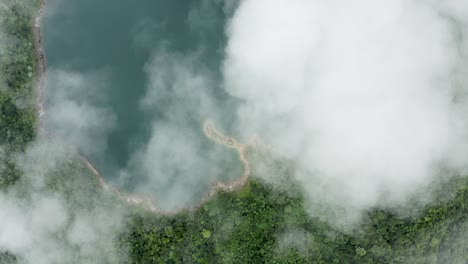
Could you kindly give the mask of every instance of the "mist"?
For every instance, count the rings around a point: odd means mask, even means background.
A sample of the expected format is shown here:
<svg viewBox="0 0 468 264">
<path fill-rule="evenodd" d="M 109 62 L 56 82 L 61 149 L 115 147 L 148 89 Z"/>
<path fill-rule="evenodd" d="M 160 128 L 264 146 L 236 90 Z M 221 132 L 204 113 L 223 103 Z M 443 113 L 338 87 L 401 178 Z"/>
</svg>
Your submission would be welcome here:
<svg viewBox="0 0 468 264">
<path fill-rule="evenodd" d="M 320 206 L 328 206 L 341 213 L 326 215 L 327 220 L 339 225 L 359 221 L 362 211 L 378 206 L 389 207 L 403 205 L 411 198 L 423 204 L 430 200 L 423 190 L 436 180 L 445 180 L 449 174 L 462 174 L 466 172 L 468 156 L 466 54 L 468 47 L 466 42 L 468 6 L 464 1 L 324 1 L 246 0 L 241 2 L 227 28 L 229 41 L 225 50 L 224 75 L 226 91 L 243 102 L 237 113 L 239 130 L 247 138 L 254 134 L 286 159 L 293 160 L 296 167 L 294 178 L 300 183 L 309 199 L 310 213 L 315 216 L 321 216 Z M 267 179 L 272 175 L 258 175 Z"/>
<path fill-rule="evenodd" d="M 216 178 L 231 168 L 225 164 L 232 162 L 221 149 L 208 149 L 201 132 L 201 125 L 206 118 L 214 118 L 221 126 L 232 123 L 231 130 L 245 143 L 254 135 L 294 166 L 293 178 L 299 182 L 308 200 L 310 213 L 340 226 L 360 220 L 363 211 L 376 207 L 393 208 L 406 205 L 408 201 L 421 205 L 431 202 L 429 186 L 465 172 L 468 153 L 467 130 L 465 119 L 466 104 L 466 4 L 460 1 L 447 1 L 442 4 L 434 1 L 359 1 L 351 3 L 310 1 L 282 1 L 247 0 L 243 1 L 202 1 L 187 12 L 186 27 L 203 38 L 203 30 L 212 26 L 217 5 L 222 5 L 226 17 L 231 17 L 226 27 L 227 42 L 222 67 L 223 80 L 219 85 L 216 73 L 203 62 L 206 47 L 181 52 L 173 51 L 174 42 L 164 39 L 154 45 L 168 25 L 144 16 L 132 27 L 132 47 L 139 52 L 143 50 L 152 52 L 142 70 L 145 75 L 145 91 L 138 103 L 138 112 L 147 117 L 147 136 L 125 142 L 130 145 L 127 163 L 113 175 L 106 175 L 115 186 L 152 197 L 160 207 L 170 211 L 193 204 Z M 111 68 L 93 74 L 65 69 L 52 69 L 50 75 L 50 110 L 47 119 L 53 131 L 94 157 L 104 154 L 109 135 L 122 123 L 107 105 L 104 90 L 110 91 Z M 268 169 L 253 175 L 269 180 L 276 178 L 274 170 Z M 225 92 L 241 103 L 227 104 L 215 94 Z M 323 207 L 329 207 L 333 212 L 323 214 Z M 231 112 L 235 115 L 236 122 L 231 122 Z M 49 14 L 56 15 L 55 7 Z"/>
<path fill-rule="evenodd" d="M 89 155 L 93 155 L 104 152 L 107 147 L 107 135 L 116 125 L 116 115 L 106 105 L 108 99 L 102 91 L 109 86 L 108 75 L 107 71 L 104 69 L 91 72 L 81 72 L 64 69 L 51 69 L 47 69 L 47 77 L 45 85 L 47 96 L 45 103 L 47 110 L 46 122 L 45 123 L 49 137 L 55 137 L 66 141 L 70 144 L 80 147 L 81 151 Z"/>
<path fill-rule="evenodd" d="M 82 263 L 102 263 L 115 259 L 118 255 L 115 245 L 116 237 L 123 228 L 123 218 L 127 213 L 125 209 L 114 201 L 109 203 L 109 194 L 105 194 L 102 189 L 91 190 L 94 194 L 88 195 L 89 187 L 98 185 L 92 182 L 92 175 L 84 170 L 76 170 L 77 154 L 75 148 L 57 141 L 51 141 L 42 139 L 30 145 L 24 153 L 18 154 L 14 157 L 16 165 L 22 177 L 5 191 L 0 192 L 0 252 L 7 251 L 17 256 L 20 263 L 68 263 L 78 261 Z M 58 177 L 68 177 L 61 180 L 66 184 L 54 187 L 54 180 Z M 76 188 L 82 190 L 77 193 Z M 72 189 L 75 193 L 71 194 Z"/>
<path fill-rule="evenodd" d="M 48 87 L 52 95 L 48 103 L 47 125 L 53 128 L 45 135 L 38 132 L 38 136 L 19 151 L 14 150 L 7 144 L 0 146 L 0 171 L 2 187 L 0 191 L 0 261 L 10 263 L 5 257 L 5 252 L 14 257 L 12 262 L 45 264 L 58 263 L 105 263 L 125 255 L 117 252 L 116 237 L 123 229 L 123 219 L 129 212 L 110 193 L 104 192 L 97 183 L 90 172 L 83 164 L 75 145 L 78 141 L 83 142 L 86 150 L 92 152 L 105 147 L 100 140 L 103 132 L 113 126 L 112 115 L 95 105 L 100 100 L 84 102 L 83 90 L 92 93 L 92 89 L 104 84 L 102 71 L 95 75 L 72 72 L 65 69 L 59 70 L 49 69 L 50 76 Z M 22 63 L 28 58 L 18 57 L 22 56 L 26 46 L 31 47 L 32 43 L 24 42 L 24 38 L 12 33 L 12 24 L 19 22 L 11 20 L 13 12 L 24 12 L 22 19 L 31 16 L 36 7 L 31 1 L 7 1 L 0 1 L 0 57 L 2 68 L 10 71 L 0 73 L 12 75 L 11 71 L 19 68 L 9 68 L 4 65 Z M 0 89 L 3 97 L 12 96 L 18 108 L 32 111 L 33 99 L 33 65 L 28 65 L 26 74 L 31 78 L 31 83 L 25 83 L 20 88 L 3 81 L 0 75 Z M 2 123 L 2 133 L 10 132 Z M 66 128 L 57 124 L 66 124 Z M 69 137 L 65 143 L 65 135 Z"/>
<path fill-rule="evenodd" d="M 255 135 L 280 160 L 287 160 L 286 170 L 277 164 L 256 164 L 256 176 L 276 185 L 290 173 L 304 193 L 309 214 L 338 227 L 360 223 L 365 211 L 379 206 L 395 210 L 413 203 L 420 207 L 430 202 L 432 185 L 466 173 L 468 162 L 467 94 L 468 4 L 461 0 L 444 1 L 420 0 L 371 1 L 253 0 L 234 1 L 206 0 L 188 11 L 186 24 L 195 35 L 215 24 L 213 5 L 223 5 L 222 9 L 230 19 L 226 29 L 227 40 L 222 66 L 222 81 L 203 61 L 203 52 L 215 52 L 203 47 L 183 52 L 172 52 L 170 40 L 155 48 L 156 35 L 168 29 L 150 18 L 144 18 L 133 27 L 132 48 L 153 51 L 141 69 L 144 76 L 144 92 L 137 104 L 139 113 L 148 116 L 148 137 L 132 145 L 127 164 L 114 175 L 107 175 L 111 184 L 152 198 L 162 210 L 171 211 L 196 205 L 213 182 L 229 173 L 241 176 L 242 164 L 235 164 L 237 153 L 212 142 L 203 136 L 202 125 L 206 119 L 213 119 L 221 131 L 232 132 L 244 143 Z M 96 185 L 97 199 L 79 191 L 92 176 L 86 168 L 79 172 L 70 171 L 81 152 L 94 156 L 102 155 L 109 146 L 109 134 L 122 124 L 109 105 L 106 92 L 111 91 L 112 67 L 79 71 L 70 67 L 48 69 L 46 88 L 47 98 L 46 135 L 29 144 L 25 152 L 11 157 L 23 177 L 7 191 L 0 191 L 0 251 L 9 251 L 25 263 L 70 263 L 78 259 L 83 263 L 105 263 L 117 259 L 115 239 L 125 226 L 123 220 L 129 211 L 119 205 L 108 206 L 107 195 Z M 277 250 L 293 249 L 303 252 L 314 243 L 312 235 L 300 228 L 292 227 L 277 236 Z M 60 193 L 49 189 L 56 177 L 68 177 Z M 230 226 L 243 216 L 233 214 L 224 225 Z M 5 35 L 0 26 L 0 43 L 16 39 Z M 466 232 L 460 234 L 456 229 L 449 234 L 461 241 Z M 49 11 L 49 17 L 64 11 L 54 6 Z M 228 241 L 229 234 L 212 232 L 214 236 L 222 236 Z M 78 193 L 78 197 L 68 197 L 72 191 Z M 6 158 L 0 147 L 0 160 Z M 460 224 L 459 230 L 466 230 L 466 224 Z M 220 100 L 226 93 L 233 97 Z M 7 7 L 1 1 L 0 11 Z M 448 254 L 451 245 L 444 245 Z M 0 59 L 5 58 L 0 47 Z M 0 161 L 0 171 L 6 169 Z"/>
<path fill-rule="evenodd" d="M 152 197 L 160 208 L 166 211 L 172 211 L 183 208 L 194 206 L 209 189 L 211 184 L 224 176 L 233 174 L 237 177 L 242 174 L 240 164 L 236 163 L 237 153 L 208 140 L 203 134 L 202 125 L 205 119 L 212 118 L 217 120 L 221 119 L 219 102 L 215 98 L 213 90 L 216 86 L 213 74 L 200 61 L 200 55 L 196 53 L 185 55 L 169 52 L 163 49 L 158 49 L 144 67 L 148 79 L 146 93 L 139 102 L 139 106 L 143 112 L 152 114 L 151 136 L 132 156 L 126 169 L 120 173 L 120 186 L 134 186 L 135 193 L 142 194 Z"/>
<path fill-rule="evenodd" d="M 205 137 L 202 130 L 203 122 L 210 117 L 222 131 L 230 125 L 234 105 L 220 85 L 220 70 L 218 66 L 221 60 L 223 36 L 224 12 L 233 12 L 234 5 L 223 1 L 204 0 L 177 4 L 166 0 L 146 4 L 151 13 L 139 6 L 118 18 L 124 25 L 117 31 L 107 32 L 114 28 L 110 22 L 99 22 L 97 32 L 105 31 L 94 38 L 95 47 L 87 42 L 95 28 L 95 24 L 78 20 L 78 12 L 93 12 L 90 16 L 92 21 L 103 7 L 90 1 L 79 3 L 74 1 L 69 5 L 59 1 L 52 1 L 45 14 L 46 24 L 45 49 L 49 61 L 46 86 L 47 108 L 46 126 L 49 134 L 79 147 L 109 183 L 126 193 L 152 199 L 156 205 L 167 212 L 196 205 L 216 180 L 228 181 L 241 175 L 243 168 L 235 151 L 216 144 Z M 68 35 L 70 29 L 59 23 L 62 19 L 68 19 L 69 27 L 76 27 L 78 32 Z M 82 40 L 84 44 L 77 47 L 71 44 Z M 160 12 L 156 9 L 167 9 L 169 13 Z M 96 52 L 97 48 L 106 49 L 106 52 Z M 122 6 L 128 5 L 123 1 L 116 4 Z"/>
</svg>

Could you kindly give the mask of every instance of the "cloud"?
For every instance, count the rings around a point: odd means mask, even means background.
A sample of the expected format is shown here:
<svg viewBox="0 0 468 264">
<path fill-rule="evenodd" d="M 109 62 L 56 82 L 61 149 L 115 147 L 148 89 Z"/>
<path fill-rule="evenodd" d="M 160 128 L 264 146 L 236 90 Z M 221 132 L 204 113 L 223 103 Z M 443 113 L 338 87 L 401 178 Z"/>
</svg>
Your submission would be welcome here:
<svg viewBox="0 0 468 264">
<path fill-rule="evenodd" d="M 46 121 L 47 130 L 57 136 L 65 140 L 69 143 L 79 146 L 83 152 L 89 155 L 104 151 L 107 146 L 107 135 L 116 125 L 116 116 L 111 110 L 102 106 L 106 99 L 102 91 L 108 84 L 106 80 L 106 70 L 101 70 L 94 73 L 80 73 L 71 71 L 55 69 L 49 69 L 47 73 L 47 79 L 45 84 L 47 95 L 46 110 L 47 114 Z"/>
<path fill-rule="evenodd" d="M 67 219 L 63 204 L 55 198 L 38 197 L 39 199 L 33 201 L 26 206 L 22 205 L 20 201 L 11 201 L 11 198 L 3 197 L 0 206 L 2 212 L 0 216 L 1 221 L 0 226 L 0 249 L 6 250 L 24 257 L 27 263 L 54 263 L 53 259 L 63 259 L 63 251 L 59 241 L 54 241 L 53 235 L 63 229 Z"/>
<path fill-rule="evenodd" d="M 468 221 L 465 217 L 456 222 L 449 227 L 446 234 L 443 238 L 442 244 L 441 242 L 438 257 L 441 263 L 463 263 L 464 259 L 466 259 L 464 252 L 468 246 L 468 242 L 466 238 L 468 235 Z"/>
<path fill-rule="evenodd" d="M 30 143 L 25 153 L 19 154 L 14 158 L 16 166 L 22 175 L 19 182 L 0 195 L 0 252 L 7 251 L 15 255 L 24 263 L 106 263 L 116 256 L 114 240 L 124 226 L 122 222 L 127 212 L 114 203 L 105 203 L 106 195 L 97 187 L 91 189 L 92 176 L 78 161 L 75 146 L 88 155 L 103 153 L 107 143 L 107 135 L 117 124 L 115 114 L 105 107 L 106 97 L 102 90 L 108 87 L 108 69 L 86 72 L 73 71 L 66 68 L 48 68 L 45 87 L 46 97 L 46 123 L 48 135 Z M 186 56 L 161 51 L 150 60 L 145 69 L 148 75 L 148 91 L 141 103 L 141 109 L 147 113 L 158 112 L 152 124 L 152 135 L 147 145 L 138 150 L 130 162 L 128 170 L 123 172 L 134 181 L 137 176 L 135 189 L 137 193 L 148 194 L 156 199 L 163 209 L 169 210 L 195 204 L 213 180 L 226 175 L 227 167 L 232 165 L 232 158 L 237 159 L 236 153 L 214 144 L 205 139 L 201 127 L 205 118 L 219 119 L 218 108 L 210 92 L 217 88 L 212 75 L 198 60 L 198 54 Z M 53 1 L 53 7 L 47 9 L 47 16 L 55 16 L 60 1 Z M 148 45 L 145 40 L 136 37 L 134 45 L 138 47 Z M 137 34 L 145 34 L 147 29 L 136 28 Z M 239 163 L 239 170 L 231 170 L 236 177 L 241 174 Z M 156 27 L 147 30 L 160 30 Z"/>
<path fill-rule="evenodd" d="M 19 181 L 5 192 L 0 192 L 0 251 L 7 251 L 17 256 L 23 263 L 69 263 L 77 261 L 81 263 L 103 263 L 116 256 L 115 240 L 117 235 L 122 228 L 122 219 L 126 213 L 115 203 L 108 208 L 103 201 L 107 197 L 100 192 L 94 193 L 91 198 L 87 193 L 93 184 L 89 173 L 85 173 L 71 169 L 80 167 L 70 167 L 76 160 L 76 152 L 71 148 L 57 142 L 41 141 L 30 145 L 25 153 L 16 155 L 16 165 L 22 175 Z M 66 184 L 61 191 L 52 189 L 51 184 L 57 176 L 61 178 L 58 186 L 66 182 L 72 182 L 71 186 Z M 85 200 L 87 206 L 77 206 L 80 202 Z M 69 194 L 72 188 L 76 194 Z M 76 193 L 77 188 L 84 193 Z"/>
<path fill-rule="evenodd" d="M 277 240 L 277 244 L 278 250 L 284 252 L 292 248 L 298 251 L 303 254 L 307 253 L 313 247 L 314 239 L 312 235 L 308 231 L 296 228 L 289 228 L 283 232 L 278 235 Z"/>
<path fill-rule="evenodd" d="M 217 26 L 219 22 L 220 12 L 224 13 L 225 16 L 230 17 L 235 10 L 238 4 L 239 0 L 202 0 L 197 2 L 193 5 L 188 14 L 187 19 L 187 24 L 192 32 L 206 32 Z"/>
<path fill-rule="evenodd" d="M 404 204 L 416 190 L 428 185 L 436 177 L 444 177 L 439 171 L 442 167 L 461 173 L 466 169 L 468 157 L 466 110 L 466 57 L 466 21 L 467 7 L 463 1 L 454 0 L 443 4 L 432 1 L 323 1 L 247 0 L 242 1 L 227 29 L 229 38 L 224 66 L 225 86 L 231 95 L 243 100 L 243 105 L 238 111 L 239 127 L 243 127 L 245 136 L 256 134 L 283 156 L 296 162 L 297 168 L 294 176 L 302 185 L 311 201 L 346 210 L 342 218 L 359 218 L 360 211 L 379 205 Z M 311 206 L 313 215 L 316 208 Z"/>
<path fill-rule="evenodd" d="M 430 183 L 443 177 L 442 169 L 461 174 L 465 172 L 468 152 L 466 118 L 466 73 L 468 6 L 462 0 L 437 1 L 370 1 L 245 0 L 224 2 L 224 12 L 234 15 L 227 30 L 229 38 L 224 67 L 224 86 L 231 95 L 242 100 L 237 113 L 237 129 L 245 139 L 256 134 L 282 156 L 295 165 L 293 176 L 305 190 L 310 213 L 338 225 L 359 220 L 362 211 L 377 206 L 395 206 L 404 204 L 415 197 L 422 203 L 428 202 L 428 195 L 419 195 Z M 163 210 L 171 210 L 195 204 L 212 181 L 226 174 L 241 175 L 233 161 L 237 154 L 213 143 L 204 137 L 200 126 L 207 117 L 225 125 L 231 121 L 226 115 L 233 107 L 221 104 L 217 94 L 221 89 L 213 75 L 201 61 L 199 53 L 180 54 L 158 49 L 144 68 L 148 77 L 147 92 L 140 103 L 141 111 L 154 114 L 149 141 L 133 154 L 126 170 L 121 172 L 120 185 L 134 188 L 135 192 L 151 196 Z M 40 139 L 14 160 L 24 177 L 6 193 L 0 193 L 0 249 L 12 252 L 27 263 L 106 263 L 114 253 L 114 238 L 122 227 L 123 212 L 117 207 L 108 207 L 102 200 L 79 193 L 77 200 L 49 190 L 52 177 L 66 177 L 65 191 L 76 192 L 84 181 L 90 180 L 84 172 L 65 172 L 75 161 L 76 151 L 59 141 Z M 107 135 L 117 124 L 116 116 L 101 103 L 106 100 L 100 89 L 108 85 L 106 70 L 89 73 L 80 73 L 62 69 L 49 69 L 47 84 L 47 125 L 53 134 L 91 154 L 106 149 Z M 278 236 L 278 249 L 292 247 L 302 251 L 313 241 L 306 231 L 293 228 Z M 221 1 L 204 1 L 189 13 L 188 22 L 194 32 L 210 25 L 213 21 L 200 14 L 215 12 L 212 5 Z M 148 32 L 159 32 L 162 25 L 152 26 L 153 20 L 142 20 L 134 29 L 134 48 L 149 48 L 152 39 Z M 257 176 L 271 178 L 277 170 L 263 168 L 265 172 Z M 286 174 L 293 169 L 274 164 Z M 333 212 L 324 211 L 322 207 L 331 207 Z M 232 222 L 224 226 L 230 231 Z M 5 38 L 0 31 L 0 43 Z"/>
<path fill-rule="evenodd" d="M 129 186 L 133 185 L 136 193 L 149 195 L 154 198 L 157 204 L 164 210 L 172 210 L 195 205 L 209 188 L 210 184 L 217 179 L 233 173 L 241 176 L 240 169 L 234 169 L 226 173 L 234 163 L 241 169 L 241 165 L 236 163 L 237 157 L 235 152 L 226 149 L 210 141 L 203 135 L 202 126 L 204 120 L 208 118 L 219 119 L 218 106 L 213 94 L 216 85 L 211 73 L 199 62 L 197 53 L 186 56 L 162 50 L 158 50 L 150 61 L 146 64 L 145 69 L 148 77 L 147 92 L 140 103 L 141 109 L 147 113 L 152 113 L 153 119 L 150 139 L 138 150 L 134 153 L 127 169 L 121 173 L 120 186 Z"/>
<path fill-rule="evenodd" d="M 132 26 L 131 34 L 133 37 L 132 41 L 132 45 L 136 50 L 143 49 L 152 49 L 157 37 L 166 27 L 165 23 L 159 23 L 150 17 L 144 17 L 139 19 L 133 27 Z"/>
</svg>

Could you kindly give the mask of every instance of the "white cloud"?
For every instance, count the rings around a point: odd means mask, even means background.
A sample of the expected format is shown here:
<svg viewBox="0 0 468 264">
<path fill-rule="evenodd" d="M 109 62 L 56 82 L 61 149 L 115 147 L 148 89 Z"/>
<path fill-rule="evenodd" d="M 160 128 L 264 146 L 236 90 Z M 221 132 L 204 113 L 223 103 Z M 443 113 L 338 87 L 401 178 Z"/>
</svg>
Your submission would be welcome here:
<svg viewBox="0 0 468 264">
<path fill-rule="evenodd" d="M 457 39 L 453 33 L 468 9 L 461 1 L 452 1 L 450 5 L 443 7 L 429 1 L 362 1 L 244 0 L 237 10 L 227 30 L 229 37 L 224 68 L 225 84 L 230 94 L 243 100 L 245 104 L 238 111 L 239 123 L 246 135 L 257 134 L 286 157 L 296 160 L 299 168 L 295 176 L 313 201 L 320 201 L 324 204 L 349 208 L 349 214 L 378 205 L 381 201 L 400 204 L 408 199 L 415 190 L 430 183 L 442 165 L 459 172 L 466 168 L 468 155 L 466 112 L 468 104 L 465 97 L 459 96 L 466 91 L 466 81 L 456 86 L 454 80 L 463 80 L 461 72 L 466 65 L 465 57 L 461 57 L 459 51 L 466 52 L 465 34 Z M 439 15 L 442 11 L 454 21 Z"/>
<path fill-rule="evenodd" d="M 17 256 L 22 263 L 46 264 L 59 263 L 70 263 L 78 261 L 82 263 L 106 263 L 109 259 L 116 258 L 115 239 L 122 229 L 122 220 L 125 214 L 117 202 L 108 207 L 99 199 L 106 199 L 102 193 L 94 193 L 93 197 L 75 191 L 79 190 L 89 191 L 92 179 L 90 175 L 79 170 L 70 170 L 69 166 L 76 154 L 72 149 L 56 141 L 41 140 L 30 145 L 25 152 L 16 157 L 17 168 L 22 174 L 20 180 L 5 192 L 0 192 L 0 252 L 7 251 Z M 61 191 L 55 190 L 49 185 L 54 177 L 61 177 L 62 184 Z M 75 206 L 85 200 L 87 207 Z M 71 194 L 72 187 L 75 193 Z"/>
<path fill-rule="evenodd" d="M 62 231 L 65 225 L 68 217 L 67 211 L 63 203 L 55 197 L 39 196 L 25 204 L 23 200 L 10 198 L 3 195 L 0 205 L 1 210 L 0 217 L 0 249 L 7 250 L 25 259 L 27 263 L 59 263 L 55 260 L 64 258 L 61 243 L 55 237 L 56 233 Z"/>
<path fill-rule="evenodd" d="M 89 74 L 74 72 L 63 70 L 49 69 L 47 74 L 46 89 L 48 96 L 46 111 L 47 111 L 46 123 L 49 132 L 64 139 L 68 142 L 77 145 L 88 155 L 97 152 L 103 152 L 107 146 L 107 133 L 114 128 L 116 124 L 116 118 L 114 113 L 101 105 L 106 98 L 101 90 L 107 86 L 106 75 L 106 71 L 97 71 L 93 74 Z"/>
<path fill-rule="evenodd" d="M 165 210 L 172 210 L 195 205 L 209 188 L 209 184 L 227 174 L 225 165 L 229 162 L 228 150 L 222 147 L 218 148 L 203 135 L 202 128 L 203 121 L 207 118 L 217 119 L 219 115 L 218 111 L 219 107 L 211 94 L 215 86 L 213 78 L 204 65 L 198 62 L 198 54 L 193 54 L 183 57 L 182 55 L 169 53 L 163 50 L 158 50 L 154 57 L 145 65 L 145 70 L 148 76 L 147 92 L 139 104 L 143 111 L 155 113 L 150 138 L 147 143 L 134 153 L 127 169 L 120 174 L 121 186 L 135 186 L 135 193 L 148 195 L 154 199 L 158 206 Z"/>
</svg>

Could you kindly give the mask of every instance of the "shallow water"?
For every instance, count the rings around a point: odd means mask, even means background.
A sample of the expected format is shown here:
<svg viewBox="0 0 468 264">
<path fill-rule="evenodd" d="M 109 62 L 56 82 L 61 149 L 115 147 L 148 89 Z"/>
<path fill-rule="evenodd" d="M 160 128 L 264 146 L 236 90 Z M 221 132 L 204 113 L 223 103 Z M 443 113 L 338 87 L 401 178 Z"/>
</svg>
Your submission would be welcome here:
<svg viewBox="0 0 468 264">
<path fill-rule="evenodd" d="M 236 102 L 226 94 L 220 85 L 220 69 L 225 41 L 224 29 L 226 20 L 220 1 L 152 0 L 129 1 L 125 0 L 100 1 L 92 0 L 48 0 L 42 23 L 43 41 L 47 62 L 46 109 L 49 113 L 46 128 L 50 134 L 56 134 L 77 145 L 98 169 L 108 181 L 130 192 L 143 192 L 157 198 L 166 197 L 168 190 L 176 190 L 184 182 L 195 196 L 201 196 L 207 189 L 208 184 L 215 179 L 229 180 L 242 174 L 242 168 L 236 152 L 215 144 L 203 135 L 201 127 L 204 118 L 214 118 L 218 127 L 225 131 L 229 130 Z M 188 143 L 196 142 L 190 152 L 200 156 L 183 170 L 178 170 L 176 162 L 155 167 L 160 174 L 154 175 L 149 171 L 141 172 L 141 166 L 134 160 L 143 159 L 139 154 L 151 143 L 151 139 L 158 131 L 160 125 L 169 126 L 176 121 L 175 129 L 186 130 L 190 136 Z M 144 67 L 161 54 L 173 54 L 184 63 L 184 59 L 193 57 L 192 64 L 202 67 L 211 80 L 200 87 L 196 87 L 187 94 L 193 98 L 176 105 L 180 98 L 172 98 L 171 89 L 165 98 L 163 88 L 149 81 L 153 75 L 158 73 L 158 67 L 149 73 Z M 58 109 L 68 109 L 72 104 L 82 106 L 81 111 L 97 108 L 107 111 L 109 118 L 111 125 L 105 126 L 107 117 L 93 120 L 94 111 L 89 117 L 78 113 L 78 118 Z M 215 106 L 210 109 L 217 111 L 211 117 L 207 111 L 198 109 L 194 95 L 200 92 L 198 88 L 208 93 Z M 153 89 L 157 99 L 149 108 L 141 107 L 142 103 L 148 95 L 148 89 Z M 62 78 L 63 72 L 83 79 L 78 88 L 73 85 L 73 78 Z M 147 152 L 165 160 L 171 159 L 157 149 Z M 53 105 L 66 100 L 68 105 L 64 108 L 54 108 Z M 180 149 L 181 162 L 187 163 L 187 153 Z M 192 171 L 197 179 L 187 180 L 187 170 Z M 173 118 L 165 110 L 180 113 L 181 117 Z M 73 119 L 84 117 L 81 124 Z M 159 175 L 169 170 L 168 177 Z M 172 141 L 165 136 L 162 141 Z M 64 112 L 58 118 L 56 112 Z M 158 144 L 166 146 L 172 142 Z"/>
</svg>

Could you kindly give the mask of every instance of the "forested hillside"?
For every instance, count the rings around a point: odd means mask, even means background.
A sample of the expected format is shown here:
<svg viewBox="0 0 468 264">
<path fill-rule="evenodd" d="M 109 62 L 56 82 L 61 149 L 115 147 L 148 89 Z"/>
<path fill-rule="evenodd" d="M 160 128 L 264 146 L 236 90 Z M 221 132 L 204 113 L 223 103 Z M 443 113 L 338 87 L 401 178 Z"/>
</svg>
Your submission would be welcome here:
<svg viewBox="0 0 468 264">
<path fill-rule="evenodd" d="M 435 191 L 433 202 L 424 208 L 416 218 L 404 217 L 377 208 L 367 213 L 359 229 L 346 232 L 339 230 L 316 218 L 311 218 L 305 210 L 305 200 L 301 193 L 301 189 L 292 182 L 281 188 L 264 182 L 252 174 L 252 178 L 242 190 L 232 193 L 220 193 L 197 209 L 183 211 L 173 215 L 156 214 L 141 208 L 127 208 L 123 218 L 125 225 L 116 232 L 117 239 L 112 240 L 116 250 L 109 249 L 105 243 L 100 253 L 113 255 L 103 262 L 99 262 L 92 256 L 82 256 L 79 251 L 70 250 L 73 263 L 467 263 L 468 257 L 468 177 L 455 177 Z M 14 157 L 22 153 L 37 139 L 35 130 L 36 120 L 33 89 L 36 65 L 32 36 L 32 18 L 39 1 L 27 0 L 3 0 L 0 6 L 0 79 L 0 152 L 0 190 L 7 195 L 12 188 L 19 189 L 18 185 L 29 186 L 26 181 L 21 181 L 22 172 L 16 168 Z M 76 154 L 66 157 L 68 161 L 48 173 L 45 181 L 47 190 L 61 195 L 68 207 L 74 210 L 83 209 L 122 207 L 120 200 L 100 187 L 97 180 Z M 24 259 L 11 253 L 8 249 L 0 248 L 0 263 L 22 263 Z M 96 234 L 109 235 L 98 230 Z M 56 235 L 59 240 L 66 236 Z"/>
</svg>

